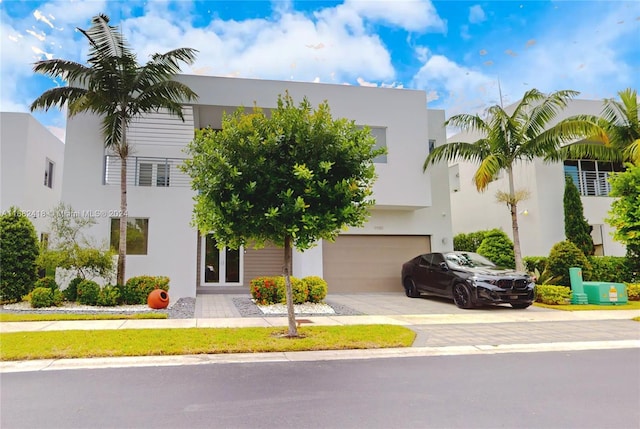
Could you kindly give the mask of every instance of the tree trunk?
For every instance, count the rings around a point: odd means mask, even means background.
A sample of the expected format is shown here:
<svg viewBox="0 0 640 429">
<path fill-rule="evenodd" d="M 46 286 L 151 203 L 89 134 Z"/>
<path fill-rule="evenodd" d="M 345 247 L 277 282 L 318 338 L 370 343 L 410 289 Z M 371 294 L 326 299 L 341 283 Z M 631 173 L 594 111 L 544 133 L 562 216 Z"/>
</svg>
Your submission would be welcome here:
<svg viewBox="0 0 640 429">
<path fill-rule="evenodd" d="M 291 237 L 287 236 L 284 243 L 284 262 L 283 274 L 285 279 L 286 297 L 286 301 L 288 317 L 288 328 L 289 326 L 288 335 L 290 337 L 296 337 L 298 336 L 294 310 L 292 286 L 291 284 L 290 273 L 292 256 Z"/>
<path fill-rule="evenodd" d="M 121 162 L 120 187 L 121 194 L 120 203 L 119 245 L 118 252 L 117 275 L 117 284 L 121 285 L 125 285 L 126 258 L 127 236 L 127 226 L 128 222 L 127 215 L 127 160 L 128 154 L 126 132 L 126 123 L 123 118 L 122 131 L 122 139 L 118 153 Z"/>
<path fill-rule="evenodd" d="M 514 249 L 514 253 L 516 270 L 524 272 L 525 270 L 522 258 L 519 234 L 519 229 L 517 215 L 517 203 L 515 195 L 514 182 L 512 169 L 508 169 L 509 189 L 510 200 L 509 205 L 511 215 Z"/>
</svg>

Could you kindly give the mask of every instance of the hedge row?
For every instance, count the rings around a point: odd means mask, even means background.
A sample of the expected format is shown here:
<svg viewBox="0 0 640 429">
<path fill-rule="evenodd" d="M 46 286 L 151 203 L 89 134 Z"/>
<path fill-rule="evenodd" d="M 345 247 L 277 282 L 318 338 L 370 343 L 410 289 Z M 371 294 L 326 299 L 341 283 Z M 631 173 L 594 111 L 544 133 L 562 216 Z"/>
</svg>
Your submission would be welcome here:
<svg viewBox="0 0 640 429">
<path fill-rule="evenodd" d="M 286 291 L 285 280 L 283 276 L 271 277 L 263 276 L 251 280 L 250 285 L 250 291 L 253 298 L 257 304 L 264 305 L 279 303 L 286 303 Z M 317 276 L 310 276 L 300 279 L 294 277 L 290 277 L 292 286 L 293 298 L 294 304 L 301 304 L 307 302 L 317 303 L 322 301 L 326 297 L 327 291 L 327 283 L 321 278 Z"/>
<path fill-rule="evenodd" d="M 25 299 L 29 301 L 34 308 L 57 306 L 61 305 L 63 300 L 79 303 L 85 305 L 107 306 L 126 305 L 146 304 L 148 295 L 155 289 L 169 290 L 170 278 L 163 276 L 149 276 L 145 275 L 130 278 L 125 285 L 106 285 L 102 287 L 94 281 L 78 277 L 72 280 L 66 289 L 61 292 L 53 277 L 46 277 L 37 281 L 34 289 Z"/>
</svg>

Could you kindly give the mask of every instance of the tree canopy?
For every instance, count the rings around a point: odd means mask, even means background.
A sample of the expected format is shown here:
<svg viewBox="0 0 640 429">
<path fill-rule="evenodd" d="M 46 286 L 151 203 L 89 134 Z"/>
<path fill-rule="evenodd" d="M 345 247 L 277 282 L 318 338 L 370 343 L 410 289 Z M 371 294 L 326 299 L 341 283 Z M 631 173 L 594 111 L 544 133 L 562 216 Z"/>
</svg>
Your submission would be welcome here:
<svg viewBox="0 0 640 429">
<path fill-rule="evenodd" d="M 192 177 L 192 186 L 195 191 L 194 223 L 201 232 L 211 232 L 219 246 L 235 248 L 253 243 L 258 247 L 270 242 L 284 247 L 284 274 L 288 279 L 292 246 L 300 250 L 310 249 L 320 239 L 333 240 L 346 226 L 359 227 L 368 219 L 368 209 L 374 204 L 372 189 L 376 176 L 373 159 L 383 153 L 384 149 L 374 150 L 375 140 L 367 128 L 362 129 L 347 119 L 333 119 L 327 101 L 314 109 L 305 97 L 297 106 L 289 93 L 279 96 L 276 107 L 267 114 L 257 106 L 250 114 L 241 108 L 231 114 L 224 114 L 221 130 L 205 129 L 197 131 L 194 141 L 188 146 L 187 151 L 191 158 L 185 162 L 185 171 Z M 291 306 L 289 313 L 289 335 L 297 335 Z M 287 305 L 291 305 L 289 280 L 287 282 Z"/>
<path fill-rule="evenodd" d="M 640 272 L 640 166 L 634 166 L 627 163 L 627 171 L 613 174 L 610 178 L 611 188 L 610 196 L 617 198 L 612 203 L 609 215 L 606 220 L 608 224 L 615 228 L 614 235 L 614 239 L 626 245 L 627 247 L 627 256 L 631 265 L 631 269 L 637 278 Z"/>
<path fill-rule="evenodd" d="M 573 120 L 588 121 L 598 125 L 600 129 L 604 130 L 604 135 L 600 133 L 575 142 L 567 146 L 550 158 L 554 160 L 569 159 L 580 159 L 585 158 L 611 161 L 628 162 L 640 167 L 640 111 L 638 107 L 638 95 L 636 89 L 628 88 L 618 92 L 619 100 L 611 98 L 604 100 L 601 116 L 589 115 L 579 115 L 568 119 Z"/>
</svg>

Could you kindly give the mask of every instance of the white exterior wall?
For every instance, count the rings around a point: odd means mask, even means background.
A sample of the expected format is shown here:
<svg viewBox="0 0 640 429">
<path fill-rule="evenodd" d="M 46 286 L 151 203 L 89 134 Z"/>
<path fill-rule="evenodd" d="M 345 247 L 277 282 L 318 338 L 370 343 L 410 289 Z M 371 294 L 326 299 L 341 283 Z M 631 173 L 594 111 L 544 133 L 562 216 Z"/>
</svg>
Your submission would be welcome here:
<svg viewBox="0 0 640 429">
<path fill-rule="evenodd" d="M 565 239 L 564 230 L 564 210 L 563 201 L 565 180 L 563 163 L 545 163 L 539 158 L 530 163 L 520 164 L 514 168 L 515 189 L 527 189 L 530 193 L 529 199 L 518 203 L 518 222 L 522 256 L 547 256 L 552 246 L 556 243 Z M 501 178 L 490 184 L 485 192 L 479 193 L 473 183 L 473 175 L 478 168 L 477 164 L 461 162 L 451 163 L 450 173 L 459 172 L 459 191 L 451 193 L 453 235 L 495 228 L 500 228 L 513 240 L 510 212 L 505 204 L 496 202 L 496 190 L 508 191 L 508 184 L 506 174 L 502 174 Z M 603 224 L 602 238 L 604 254 L 608 256 L 625 256 L 625 246 L 612 240 L 611 229 L 604 220 L 613 198 L 604 197 L 582 197 L 585 218 L 593 225 Z M 579 114 L 600 114 L 602 106 L 601 101 L 587 100 L 573 100 L 557 120 Z M 467 133 L 460 133 L 449 138 L 448 142 L 461 141 L 476 141 L 480 136 Z"/>
<path fill-rule="evenodd" d="M 178 79 L 190 86 L 200 97 L 193 106 L 193 117 L 188 115 L 186 123 L 155 117 L 135 125 L 129 134 L 135 145 L 134 156 L 185 157 L 182 148 L 193 138 L 193 129 L 206 126 L 219 127 L 222 111 L 232 112 L 239 106 L 252 107 L 254 103 L 263 108 L 275 108 L 278 95 L 288 91 L 297 102 L 306 96 L 314 106 L 327 99 L 334 118 L 347 117 L 360 125 L 387 127 L 386 139 L 388 151 L 387 164 L 375 164 L 379 177 L 374 188 L 375 207 L 370 221 L 362 228 L 350 230 L 348 234 L 372 234 L 433 235 L 433 248 L 452 248 L 446 166 L 423 173 L 422 164 L 427 154 L 429 138 L 436 138 L 440 145 L 445 142 L 444 112 L 426 110 L 426 94 L 422 91 L 356 87 L 336 85 L 207 77 L 182 75 Z M 194 193 L 187 187 L 144 187 L 128 186 L 128 217 L 149 218 L 148 255 L 127 255 L 127 278 L 142 274 L 170 276 L 172 299 L 196 295 L 197 231 L 190 226 Z M 119 210 L 119 185 L 102 185 L 104 154 L 99 121 L 96 117 L 84 115 L 68 119 L 63 199 L 77 210 L 90 210 L 106 212 L 107 216 L 100 216 L 92 232 L 100 241 L 109 242 L 110 213 Z M 295 252 L 293 272 L 295 276 L 322 275 L 322 246 L 317 246 L 303 253 Z M 151 139 L 143 131 L 150 120 Z M 438 189 L 431 189 L 432 179 L 437 179 Z"/>
<path fill-rule="evenodd" d="M 1 164 L 0 185 L 0 209 L 4 212 L 12 206 L 18 207 L 30 218 L 38 234 L 49 231 L 49 222 L 46 215 L 60 202 L 64 154 L 64 144 L 32 116 L 27 113 L 0 112 L 0 160 Z M 51 160 L 54 164 L 52 188 L 45 186 L 44 181 L 45 168 L 47 159 Z"/>
</svg>

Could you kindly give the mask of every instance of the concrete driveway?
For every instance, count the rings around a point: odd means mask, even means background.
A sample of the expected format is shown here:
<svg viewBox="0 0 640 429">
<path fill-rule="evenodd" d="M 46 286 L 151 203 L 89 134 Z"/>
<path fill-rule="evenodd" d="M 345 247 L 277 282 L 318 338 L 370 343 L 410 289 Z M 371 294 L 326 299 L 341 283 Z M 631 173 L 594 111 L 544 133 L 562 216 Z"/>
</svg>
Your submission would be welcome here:
<svg viewBox="0 0 640 429">
<path fill-rule="evenodd" d="M 451 300 L 430 296 L 424 296 L 420 298 L 407 298 L 403 292 L 381 292 L 376 293 L 334 294 L 328 294 L 326 300 L 329 302 L 341 304 L 368 315 L 446 314 L 468 314 L 506 312 L 521 312 L 524 310 L 517 310 L 508 305 L 486 306 L 470 310 L 460 309 Z M 532 306 L 523 311 L 530 312 L 547 312 L 552 310 Z"/>
</svg>

